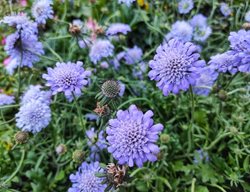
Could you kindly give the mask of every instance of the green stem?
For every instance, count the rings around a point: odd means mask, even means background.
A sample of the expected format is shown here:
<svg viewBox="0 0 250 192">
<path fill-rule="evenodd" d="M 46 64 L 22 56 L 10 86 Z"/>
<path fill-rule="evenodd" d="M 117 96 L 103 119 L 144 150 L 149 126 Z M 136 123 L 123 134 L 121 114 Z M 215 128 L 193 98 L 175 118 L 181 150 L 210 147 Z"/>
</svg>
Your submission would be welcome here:
<svg viewBox="0 0 250 192">
<path fill-rule="evenodd" d="M 11 181 L 16 175 L 19 171 L 23 163 L 25 155 L 25 151 L 23 148 L 22 153 L 21 159 L 17 168 L 12 174 L 6 181 L 4 181 L 2 185 L 4 185 Z"/>
<path fill-rule="evenodd" d="M 235 73 L 228 83 L 226 85 L 224 88 L 225 89 L 227 89 L 229 86 L 239 73 L 238 71 L 237 73 Z"/>
<path fill-rule="evenodd" d="M 214 140 L 209 146 L 205 148 L 205 150 L 209 150 L 216 145 L 219 141 L 225 137 L 230 135 L 232 133 L 228 132 L 227 133 L 221 134 L 221 135 L 217 137 L 218 138 Z"/>
<path fill-rule="evenodd" d="M 194 120 L 194 114 L 195 110 L 194 106 L 195 108 L 194 103 L 194 96 L 193 92 L 192 87 L 190 87 L 191 103 L 191 121 L 188 131 L 188 150 L 186 151 L 190 152 L 193 144 L 192 141 L 193 126 Z"/>
<path fill-rule="evenodd" d="M 194 178 L 192 179 L 191 192 L 195 192 L 195 188 L 196 178 Z"/>
<path fill-rule="evenodd" d="M 52 54 L 56 57 L 57 57 L 60 62 L 63 62 L 63 59 L 59 56 L 60 55 L 56 53 L 50 46 L 47 42 L 44 42 L 46 46 Z"/>
<path fill-rule="evenodd" d="M 77 110 L 78 116 L 80 118 L 80 122 L 81 126 L 84 130 L 84 134 L 86 130 L 86 129 L 82 119 L 82 116 L 81 111 L 79 107 L 80 106 L 77 101 L 77 99 L 74 93 L 72 91 L 72 93 L 74 100 Z"/>
</svg>

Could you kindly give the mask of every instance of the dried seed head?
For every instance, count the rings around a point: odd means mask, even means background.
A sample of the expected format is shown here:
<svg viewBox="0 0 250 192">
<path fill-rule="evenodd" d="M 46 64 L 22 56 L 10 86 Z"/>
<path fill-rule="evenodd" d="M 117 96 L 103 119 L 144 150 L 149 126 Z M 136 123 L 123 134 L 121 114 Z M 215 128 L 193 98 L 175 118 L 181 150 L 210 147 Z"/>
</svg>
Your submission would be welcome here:
<svg viewBox="0 0 250 192">
<path fill-rule="evenodd" d="M 16 143 L 21 144 L 23 144 L 27 142 L 29 138 L 29 136 L 28 132 L 20 131 L 16 133 L 14 137 L 16 142 Z"/>
<path fill-rule="evenodd" d="M 102 92 L 103 95 L 109 98 L 112 98 L 117 97 L 120 91 L 120 85 L 118 81 L 112 80 L 106 80 L 108 81 L 104 82 L 101 88 Z"/>
<path fill-rule="evenodd" d="M 108 181 L 116 187 L 119 187 L 123 182 L 126 175 L 126 172 L 127 166 L 123 165 L 122 166 L 118 165 L 113 164 L 115 163 L 112 163 L 108 164 L 106 168 L 107 176 Z"/>
<path fill-rule="evenodd" d="M 66 145 L 62 144 L 61 144 L 57 146 L 56 149 L 56 153 L 59 155 L 61 155 L 67 152 L 67 148 Z"/>
<path fill-rule="evenodd" d="M 109 109 L 108 105 L 105 105 L 101 106 L 99 102 L 97 102 L 97 105 L 95 109 L 94 110 L 95 113 L 99 115 L 98 116 L 102 117 L 110 114 L 110 107 Z"/>
<path fill-rule="evenodd" d="M 250 28 L 250 23 L 244 23 L 242 26 L 243 29 L 249 30 Z"/>
<path fill-rule="evenodd" d="M 69 32 L 73 35 L 75 36 L 81 33 L 81 29 L 78 25 L 70 24 L 69 25 Z"/>
<path fill-rule="evenodd" d="M 78 162 L 79 163 L 83 161 L 85 156 L 83 151 L 81 150 L 75 150 L 73 153 L 72 157 L 73 161 Z"/>
</svg>

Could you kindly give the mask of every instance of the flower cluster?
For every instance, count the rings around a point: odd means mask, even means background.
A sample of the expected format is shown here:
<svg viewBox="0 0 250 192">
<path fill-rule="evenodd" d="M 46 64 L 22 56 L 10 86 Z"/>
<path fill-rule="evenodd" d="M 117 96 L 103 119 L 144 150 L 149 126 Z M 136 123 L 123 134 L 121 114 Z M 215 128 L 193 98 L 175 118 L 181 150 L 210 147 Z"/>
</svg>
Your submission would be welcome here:
<svg viewBox="0 0 250 192">
<path fill-rule="evenodd" d="M 107 136 L 107 140 L 109 144 L 108 150 L 118 162 L 120 164 L 128 164 L 131 168 L 135 163 L 138 167 L 142 167 L 144 162 L 149 161 L 153 162 L 157 160 L 156 156 L 159 152 L 159 147 L 155 143 L 158 139 L 158 135 L 163 128 L 162 124 L 154 124 L 152 117 L 154 113 L 150 110 L 143 114 L 135 105 L 131 105 L 128 110 L 123 111 L 119 110 L 116 115 L 116 119 L 109 119 L 109 125 L 106 130 Z"/>
</svg>

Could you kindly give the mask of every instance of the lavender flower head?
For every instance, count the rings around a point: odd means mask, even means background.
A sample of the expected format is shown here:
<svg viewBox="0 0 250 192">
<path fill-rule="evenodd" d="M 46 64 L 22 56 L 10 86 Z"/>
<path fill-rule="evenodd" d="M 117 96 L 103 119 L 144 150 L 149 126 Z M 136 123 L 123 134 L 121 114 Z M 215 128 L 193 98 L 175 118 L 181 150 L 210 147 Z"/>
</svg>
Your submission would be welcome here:
<svg viewBox="0 0 250 192">
<path fill-rule="evenodd" d="M 193 0 L 181 0 L 178 4 L 178 10 L 180 14 L 184 14 L 188 13 L 193 9 L 194 5 Z"/>
<path fill-rule="evenodd" d="M 21 34 L 22 37 L 27 38 L 31 35 L 36 35 L 38 32 L 37 28 L 37 24 L 33 22 L 28 18 L 26 14 L 22 13 L 20 13 L 18 14 L 9 16 L 5 16 L 1 22 L 2 22 L 9 25 L 10 26 L 16 28 L 18 34 Z"/>
<path fill-rule="evenodd" d="M 213 67 L 209 66 L 207 66 L 200 70 L 200 74 L 201 74 L 199 78 L 198 78 L 194 87 L 194 91 L 197 95 L 201 95 L 208 96 L 211 90 L 212 90 L 212 85 L 213 87 L 214 83 L 218 76 L 218 74 Z"/>
<path fill-rule="evenodd" d="M 91 129 L 86 131 L 86 134 L 88 139 L 88 143 L 87 143 L 90 148 L 91 152 L 90 156 L 91 160 L 95 161 L 99 161 L 100 159 L 100 157 L 98 153 L 99 151 L 104 149 L 107 148 L 106 142 L 104 136 L 103 137 L 104 132 L 103 130 L 98 133 L 93 129 L 95 128 L 91 128 Z"/>
<path fill-rule="evenodd" d="M 70 175 L 70 179 L 72 183 L 72 187 L 69 188 L 68 192 L 104 192 L 106 187 L 106 184 L 102 184 L 103 180 L 103 178 L 100 178 L 95 175 L 95 174 L 99 173 L 103 173 L 105 171 L 99 166 L 99 162 L 93 162 L 89 164 L 85 162 L 83 162 L 76 173 Z"/>
<path fill-rule="evenodd" d="M 129 65 L 135 64 L 136 63 L 142 60 L 143 53 L 142 49 L 136 46 L 132 47 L 134 48 L 128 49 L 126 50 L 123 57 L 125 59 L 125 63 Z"/>
<path fill-rule="evenodd" d="M 143 114 L 135 105 L 131 105 L 128 110 L 123 111 L 119 110 L 116 115 L 116 119 L 109 120 L 109 125 L 106 130 L 107 134 L 107 139 L 110 145 L 108 148 L 108 150 L 118 162 L 118 164 L 128 164 L 128 166 L 133 167 L 135 163 L 138 167 L 142 167 L 144 162 L 149 161 L 153 162 L 157 160 L 157 156 L 156 155 L 160 152 L 159 147 L 155 144 L 158 139 L 158 135 L 163 128 L 163 124 L 154 124 L 152 117 L 154 113 L 150 110 Z"/>
<path fill-rule="evenodd" d="M 176 21 L 172 26 L 171 31 L 165 36 L 165 40 L 168 41 L 173 38 L 177 39 L 184 42 L 191 41 L 193 32 L 193 28 L 192 27 L 188 22 L 184 21 Z"/>
<path fill-rule="evenodd" d="M 39 85 L 33 86 L 35 85 L 30 85 L 29 87 L 24 94 L 21 99 L 21 103 L 22 105 L 25 104 L 29 103 L 32 100 L 40 100 L 40 101 L 49 105 L 51 101 L 51 93 L 48 91 L 43 91 L 41 90 L 41 86 Z"/>
<path fill-rule="evenodd" d="M 250 53 L 249 55 L 250 49 L 250 31 L 242 30 L 237 31 L 239 32 L 231 32 L 229 37 L 230 45 L 231 49 L 232 49 L 230 53 L 233 54 L 235 54 L 240 57 L 241 61 L 239 65 L 238 66 L 238 70 L 242 72 L 250 72 Z"/>
<path fill-rule="evenodd" d="M 202 27 L 207 25 L 207 17 L 206 17 L 202 14 L 198 14 L 194 16 L 193 16 L 191 20 L 189 22 L 191 26 L 195 28 L 198 27 Z"/>
<path fill-rule="evenodd" d="M 133 69 L 133 72 L 132 73 L 133 77 L 137 78 L 142 80 L 143 78 L 143 76 L 147 69 L 147 67 L 146 63 L 142 62 L 141 62 L 137 65 L 139 66 L 135 66 Z"/>
<path fill-rule="evenodd" d="M 10 96 L 5 94 L 0 93 L 0 106 L 12 104 L 16 101 L 15 100 L 14 96 Z"/>
<path fill-rule="evenodd" d="M 127 5 L 128 6 L 129 6 L 136 0 L 118 0 L 118 4 L 119 2 L 120 4 L 123 3 Z"/>
<path fill-rule="evenodd" d="M 33 66 L 33 63 L 38 62 L 40 59 L 38 55 L 43 55 L 44 53 L 42 43 L 38 42 L 37 38 L 35 35 L 31 35 L 26 37 L 21 37 L 17 32 L 10 35 L 6 38 L 6 41 L 5 50 L 12 60 L 15 60 L 15 66 L 13 67 L 17 67 L 18 65 L 31 67 Z"/>
<path fill-rule="evenodd" d="M 227 4 L 223 2 L 223 3 L 220 4 L 220 10 L 222 14 L 226 17 L 229 17 L 227 16 L 231 15 L 232 11 L 228 4 Z"/>
<path fill-rule="evenodd" d="M 32 14 L 35 19 L 35 21 L 39 24 L 46 24 L 46 20 L 50 18 L 51 20 L 53 17 L 53 10 L 51 6 L 53 3 L 53 1 L 51 0 L 37 0 L 33 3 L 32 10 Z"/>
<path fill-rule="evenodd" d="M 230 51 L 220 54 L 218 54 L 214 56 L 212 56 L 210 62 L 209 60 L 209 65 L 213 66 L 218 72 L 227 73 L 225 72 L 230 72 L 231 74 L 235 74 L 238 70 L 238 65 L 239 65 L 241 60 L 237 54 L 231 54 Z"/>
<path fill-rule="evenodd" d="M 90 71 L 86 70 L 82 67 L 83 63 L 79 61 L 75 63 L 70 62 L 64 63 L 56 63 L 56 67 L 54 69 L 50 68 L 48 68 L 48 74 L 43 74 L 43 78 L 47 80 L 46 86 L 49 86 L 51 90 L 53 95 L 54 95 L 60 92 L 64 92 L 65 96 L 70 101 L 72 101 L 75 95 L 77 97 L 81 96 L 81 89 L 86 86 L 89 82 L 87 77 L 90 77 L 91 73 Z"/>
<path fill-rule="evenodd" d="M 245 20 L 248 22 L 250 22 L 250 10 L 247 12 L 246 12 L 245 16 Z"/>
<path fill-rule="evenodd" d="M 114 46 L 112 45 L 110 41 L 106 40 L 98 40 L 94 42 L 94 43 L 91 47 L 89 55 L 91 61 L 95 64 L 101 60 L 103 58 L 105 58 L 113 55 Z"/>
<path fill-rule="evenodd" d="M 181 90 L 185 91 L 189 89 L 190 85 L 195 85 L 196 81 L 200 76 L 199 72 L 205 65 L 205 60 L 199 60 L 200 55 L 198 51 L 198 47 L 192 43 L 188 42 L 184 43 L 176 39 L 169 40 L 169 42 L 159 46 L 156 51 L 156 56 L 155 54 L 154 59 L 149 62 L 149 66 L 151 70 L 148 75 L 150 79 L 158 82 L 157 87 L 162 90 L 164 95 L 166 96 L 172 92 L 176 94 Z"/>
<path fill-rule="evenodd" d="M 106 35 L 109 36 L 115 36 L 121 34 L 126 35 L 129 31 L 130 33 L 131 29 L 129 25 L 121 23 L 114 23 L 110 25 L 106 32 Z"/>
<path fill-rule="evenodd" d="M 24 131 L 35 133 L 37 133 L 41 131 L 44 128 L 48 126 L 51 119 L 51 111 L 48 105 L 39 100 L 31 100 L 31 101 L 21 106 L 18 113 L 16 115 L 16 126 Z"/>
</svg>

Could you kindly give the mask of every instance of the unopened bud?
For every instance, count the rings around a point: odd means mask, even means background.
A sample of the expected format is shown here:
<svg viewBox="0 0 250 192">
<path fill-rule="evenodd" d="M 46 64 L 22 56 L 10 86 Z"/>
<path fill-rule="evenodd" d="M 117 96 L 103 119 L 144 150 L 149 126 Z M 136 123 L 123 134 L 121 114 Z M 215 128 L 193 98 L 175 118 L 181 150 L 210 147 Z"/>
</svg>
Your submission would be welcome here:
<svg viewBox="0 0 250 192">
<path fill-rule="evenodd" d="M 73 153 L 72 158 L 75 162 L 79 162 L 79 163 L 83 161 L 85 156 L 83 151 L 81 150 L 75 150 Z"/>
<path fill-rule="evenodd" d="M 16 143 L 21 144 L 23 144 L 27 142 L 29 138 L 29 136 L 28 132 L 20 131 L 16 133 L 14 137 L 16 142 Z"/>
</svg>

